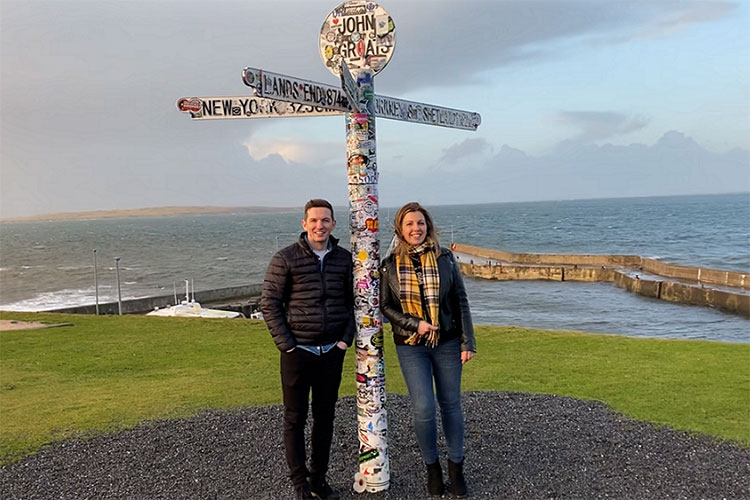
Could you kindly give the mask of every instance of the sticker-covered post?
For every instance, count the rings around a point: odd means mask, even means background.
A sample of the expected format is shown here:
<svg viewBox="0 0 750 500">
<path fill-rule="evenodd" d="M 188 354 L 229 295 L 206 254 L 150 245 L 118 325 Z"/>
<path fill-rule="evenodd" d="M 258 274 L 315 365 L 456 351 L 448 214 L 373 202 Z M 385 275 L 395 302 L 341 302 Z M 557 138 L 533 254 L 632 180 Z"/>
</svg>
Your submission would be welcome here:
<svg viewBox="0 0 750 500">
<path fill-rule="evenodd" d="M 389 462 L 387 452 L 387 424 L 385 374 L 383 347 L 382 315 L 379 309 L 380 280 L 379 275 L 379 199 L 374 116 L 370 112 L 373 104 L 371 98 L 363 108 L 363 112 L 346 113 L 346 128 L 347 146 L 346 150 L 350 215 L 350 241 L 354 264 L 355 321 L 357 325 L 356 348 L 357 361 L 356 366 L 359 454 L 359 474 L 355 479 L 355 490 L 381 491 L 389 486 Z M 356 78 L 367 88 L 372 89 L 372 73 L 367 70 L 356 70 Z"/>
<path fill-rule="evenodd" d="M 327 67 L 341 79 L 341 85 L 347 96 L 352 111 L 345 114 L 347 144 L 346 153 L 350 212 L 350 238 L 354 267 L 355 320 L 357 328 L 356 345 L 356 375 L 359 451 L 359 471 L 355 476 L 354 490 L 360 492 L 366 491 L 375 492 L 387 489 L 390 482 L 390 471 L 388 458 L 386 396 L 382 320 L 379 304 L 380 283 L 379 266 L 380 259 L 378 181 L 373 78 L 387 63 L 393 52 L 395 37 L 393 21 L 383 8 L 372 2 L 354 0 L 340 5 L 324 20 L 320 40 L 320 54 Z"/>
</svg>

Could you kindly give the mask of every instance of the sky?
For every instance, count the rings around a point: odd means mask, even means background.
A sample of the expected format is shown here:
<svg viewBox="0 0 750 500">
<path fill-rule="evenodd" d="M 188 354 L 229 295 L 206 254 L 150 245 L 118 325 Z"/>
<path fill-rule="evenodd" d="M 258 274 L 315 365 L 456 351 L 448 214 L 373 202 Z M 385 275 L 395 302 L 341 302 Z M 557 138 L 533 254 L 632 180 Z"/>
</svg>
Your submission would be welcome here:
<svg viewBox="0 0 750 500">
<path fill-rule="evenodd" d="M 415 200 L 429 205 L 734 192 L 750 190 L 750 1 L 520 0 L 391 0 L 382 4 L 395 22 L 396 45 L 391 61 L 374 79 L 376 94 L 481 113 L 482 123 L 476 132 L 382 119 L 376 120 L 380 206 L 395 206 Z M 325 197 L 337 205 L 347 205 L 345 120 L 344 116 L 194 121 L 175 107 L 179 97 L 249 96 L 240 74 L 248 66 L 336 86 L 338 81 L 321 62 L 317 44 L 322 23 L 339 2 L 312 0 L 186 0 L 0 0 L 0 216 L 4 218 L 61 212 L 167 206 L 301 206 L 309 198 Z"/>
</svg>

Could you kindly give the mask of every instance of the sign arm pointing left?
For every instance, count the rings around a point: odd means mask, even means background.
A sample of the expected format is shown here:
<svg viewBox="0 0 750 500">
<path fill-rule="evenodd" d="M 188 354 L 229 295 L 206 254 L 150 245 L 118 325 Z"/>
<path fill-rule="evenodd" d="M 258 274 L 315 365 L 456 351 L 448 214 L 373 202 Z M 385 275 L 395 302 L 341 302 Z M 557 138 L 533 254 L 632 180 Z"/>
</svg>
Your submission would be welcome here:
<svg viewBox="0 0 750 500">
<path fill-rule="evenodd" d="M 182 98 L 177 101 L 177 106 L 180 111 L 189 113 L 193 120 L 266 118 L 320 116 L 339 116 L 344 114 L 342 111 L 311 105 L 264 98 L 252 95 L 248 96 L 215 97 L 196 97 Z"/>
</svg>

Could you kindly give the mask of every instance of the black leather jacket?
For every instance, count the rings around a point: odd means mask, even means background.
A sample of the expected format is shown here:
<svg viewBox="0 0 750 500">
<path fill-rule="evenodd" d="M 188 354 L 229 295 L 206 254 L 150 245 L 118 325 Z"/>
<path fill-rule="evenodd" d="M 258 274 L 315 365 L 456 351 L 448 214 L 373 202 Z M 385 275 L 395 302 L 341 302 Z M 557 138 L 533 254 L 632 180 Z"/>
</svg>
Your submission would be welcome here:
<svg viewBox="0 0 750 500">
<path fill-rule="evenodd" d="M 338 246 L 338 240 L 330 235 L 331 251 L 325 255 L 322 272 L 318 256 L 311 249 L 302 232 L 298 242 L 277 252 L 271 260 L 264 281 L 261 309 L 268 328 L 278 349 L 283 352 L 298 345 L 322 345 L 338 341 L 351 345 L 355 334 L 353 307 L 353 266 L 350 252 Z"/>
<path fill-rule="evenodd" d="M 458 266 L 452 253 L 448 249 L 441 248 L 437 260 L 438 270 L 440 279 L 439 302 L 439 322 L 441 329 L 441 333 L 458 330 L 462 351 L 476 351 L 476 346 L 468 299 L 463 281 Z M 417 331 L 420 319 L 416 317 L 403 313 L 399 296 L 400 288 L 394 255 L 389 255 L 380 265 L 381 280 L 380 305 L 382 313 L 391 321 L 393 331 L 397 335 L 408 337 Z"/>
</svg>

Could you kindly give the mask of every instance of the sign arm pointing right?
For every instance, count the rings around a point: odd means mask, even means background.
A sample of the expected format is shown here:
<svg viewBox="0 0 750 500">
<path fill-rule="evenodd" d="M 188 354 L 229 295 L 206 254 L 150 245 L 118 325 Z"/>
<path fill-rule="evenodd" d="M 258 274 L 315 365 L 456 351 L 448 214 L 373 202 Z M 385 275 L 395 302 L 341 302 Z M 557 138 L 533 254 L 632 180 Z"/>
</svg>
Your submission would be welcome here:
<svg viewBox="0 0 750 500">
<path fill-rule="evenodd" d="M 253 89 L 256 96 L 346 112 L 356 111 L 356 107 L 352 106 L 344 90 L 340 87 L 301 79 L 247 66 L 242 73 L 243 82 Z M 481 117 L 479 113 L 410 101 L 386 96 L 374 95 L 375 117 L 475 131 L 481 123 Z"/>
</svg>

